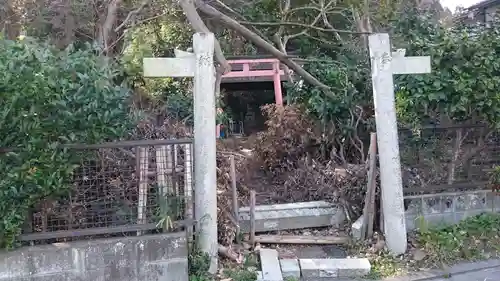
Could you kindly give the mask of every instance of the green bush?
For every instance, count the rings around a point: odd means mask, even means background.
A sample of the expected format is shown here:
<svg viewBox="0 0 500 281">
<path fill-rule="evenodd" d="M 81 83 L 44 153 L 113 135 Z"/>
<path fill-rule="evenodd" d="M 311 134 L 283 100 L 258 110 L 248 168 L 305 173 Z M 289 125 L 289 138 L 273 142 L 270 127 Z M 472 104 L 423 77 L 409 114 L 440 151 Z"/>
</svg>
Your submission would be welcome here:
<svg viewBox="0 0 500 281">
<path fill-rule="evenodd" d="M 62 143 L 96 143 L 121 138 L 133 127 L 134 121 L 128 111 L 127 102 L 129 95 L 127 89 L 115 85 L 113 81 L 119 71 L 108 61 L 95 55 L 91 49 L 77 50 L 70 48 L 60 51 L 49 45 L 36 42 L 30 39 L 26 39 L 19 42 L 0 40 L 0 147 L 14 149 L 0 156 L 0 246 L 6 248 L 13 247 L 29 209 L 44 199 L 55 199 L 68 193 L 73 172 L 77 167 L 74 160 L 75 155 L 71 150 L 59 148 Z"/>
</svg>

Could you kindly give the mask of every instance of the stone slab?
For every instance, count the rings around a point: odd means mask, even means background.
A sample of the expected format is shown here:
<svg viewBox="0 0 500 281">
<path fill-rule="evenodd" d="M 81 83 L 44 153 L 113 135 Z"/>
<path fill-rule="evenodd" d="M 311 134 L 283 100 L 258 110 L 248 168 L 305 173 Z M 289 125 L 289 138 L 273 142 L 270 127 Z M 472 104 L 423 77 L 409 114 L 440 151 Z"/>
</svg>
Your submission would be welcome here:
<svg viewBox="0 0 500 281">
<path fill-rule="evenodd" d="M 363 258 L 357 259 L 300 259 L 299 261 L 303 278 L 324 278 L 347 277 L 362 277 L 370 273 L 371 266 L 368 260 Z"/>
<path fill-rule="evenodd" d="M 280 263 L 281 267 L 282 275 L 285 278 L 289 278 L 291 277 L 296 278 L 300 278 L 301 275 L 300 270 L 298 259 L 280 259 Z"/>
<path fill-rule="evenodd" d="M 313 202 L 308 202 L 284 204 L 256 206 L 255 217 L 255 226 L 256 232 L 265 232 L 292 229 L 297 229 L 330 226 L 339 226 L 344 223 L 345 215 L 342 209 L 334 204 L 323 201 L 315 201 Z M 249 208 L 240 208 L 239 217 L 241 231 L 248 233 L 250 228 L 250 213 Z"/>
<path fill-rule="evenodd" d="M 281 271 L 280 263 L 278 259 L 278 252 L 273 249 L 260 249 L 260 259 L 263 276 L 263 280 L 270 281 L 283 281 L 283 277 Z"/>
<path fill-rule="evenodd" d="M 362 215 L 352 224 L 351 229 L 351 234 L 354 240 L 360 240 L 365 236 L 364 234 L 365 230 L 364 223 L 364 215 Z"/>
</svg>

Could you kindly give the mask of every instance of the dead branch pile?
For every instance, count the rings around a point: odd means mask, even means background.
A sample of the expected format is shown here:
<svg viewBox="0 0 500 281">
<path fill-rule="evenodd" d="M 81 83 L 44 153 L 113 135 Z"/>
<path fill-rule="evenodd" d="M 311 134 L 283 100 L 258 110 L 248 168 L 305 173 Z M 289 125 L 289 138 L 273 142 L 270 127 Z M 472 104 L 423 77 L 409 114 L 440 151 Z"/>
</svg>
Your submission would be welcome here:
<svg viewBox="0 0 500 281">
<path fill-rule="evenodd" d="M 257 137 L 243 145 L 252 149 L 251 155 L 244 155 L 241 151 L 243 147 L 236 145 L 231 146 L 222 140 L 218 145 L 219 239 L 222 244 L 230 244 L 234 241 L 235 226 L 232 214 L 230 191 L 230 167 L 228 154 L 235 153 L 240 206 L 248 206 L 249 190 L 254 189 L 257 193 L 257 204 L 269 204 L 299 202 L 318 200 L 325 200 L 342 203 L 353 217 L 361 213 L 366 189 L 366 175 L 367 169 L 364 163 L 360 164 L 350 164 L 341 166 L 324 155 L 331 155 L 322 141 L 320 128 L 299 108 L 294 106 L 280 107 L 273 105 L 267 105 L 262 108 L 266 118 L 267 131 L 259 133 Z"/>
</svg>

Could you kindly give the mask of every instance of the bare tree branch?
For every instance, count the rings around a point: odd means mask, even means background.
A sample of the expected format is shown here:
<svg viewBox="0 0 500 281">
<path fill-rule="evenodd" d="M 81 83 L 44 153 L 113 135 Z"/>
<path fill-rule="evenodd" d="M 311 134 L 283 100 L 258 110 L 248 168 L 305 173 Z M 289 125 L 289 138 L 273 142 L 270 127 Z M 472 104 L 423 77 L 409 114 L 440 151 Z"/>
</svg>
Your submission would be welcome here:
<svg viewBox="0 0 500 281">
<path fill-rule="evenodd" d="M 138 14 L 148 5 L 149 1 L 150 0 L 144 0 L 138 8 L 130 12 L 125 19 L 120 25 L 116 27 L 114 31 L 117 32 L 119 31 L 126 26 L 131 22 L 133 22 Z"/>
<path fill-rule="evenodd" d="M 307 24 L 295 22 L 254 22 L 240 21 L 239 23 L 244 25 L 263 26 L 290 26 L 301 27 L 315 30 L 325 32 L 334 32 L 352 34 L 369 34 L 372 32 L 360 32 L 330 28 L 324 28 L 315 26 L 311 24 Z"/>
<path fill-rule="evenodd" d="M 179 2 L 188 20 L 193 28 L 197 32 L 207 33 L 211 31 L 207 27 L 198 13 L 195 4 L 192 0 L 181 0 Z M 225 57 L 219 43 L 217 39 L 215 42 L 215 57 L 216 61 L 220 64 L 222 68 L 223 74 L 229 72 L 231 68 Z"/>
<path fill-rule="evenodd" d="M 220 0 L 216 0 L 218 5 L 224 9 L 228 11 L 236 17 L 243 21 L 248 21 L 247 18 L 242 15 L 230 7 L 225 4 L 221 1 Z M 259 36 L 268 41 L 267 36 L 258 29 L 254 27 L 251 26 L 252 31 L 255 33 Z"/>
</svg>

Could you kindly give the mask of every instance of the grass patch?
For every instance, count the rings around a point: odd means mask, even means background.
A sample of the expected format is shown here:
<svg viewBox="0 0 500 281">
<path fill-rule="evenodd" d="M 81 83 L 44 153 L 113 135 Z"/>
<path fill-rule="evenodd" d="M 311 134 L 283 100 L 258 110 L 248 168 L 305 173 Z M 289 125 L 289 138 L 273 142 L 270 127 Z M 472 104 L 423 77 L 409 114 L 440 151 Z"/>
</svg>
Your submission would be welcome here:
<svg viewBox="0 0 500 281">
<path fill-rule="evenodd" d="M 253 281 L 257 280 L 257 271 L 259 268 L 259 260 L 256 254 L 252 253 L 248 253 L 244 258 L 243 264 L 239 265 L 232 265 L 231 267 L 227 267 L 223 269 L 221 274 L 220 279 L 230 281 L 228 280 L 235 281 Z"/>
<path fill-rule="evenodd" d="M 215 279 L 211 276 L 208 272 L 210 265 L 210 258 L 208 254 L 193 249 L 190 252 L 188 260 L 189 262 L 189 281 L 211 281 Z"/>
<path fill-rule="evenodd" d="M 403 261 L 396 258 L 391 255 L 388 252 L 384 251 L 379 253 L 376 255 L 369 257 L 372 268 L 368 278 L 373 279 L 378 279 L 386 277 L 396 276 L 401 275 L 407 272 L 406 267 L 403 262 Z"/>
<path fill-rule="evenodd" d="M 208 273 L 210 262 L 208 254 L 200 252 L 196 250 L 192 250 L 189 256 L 189 281 L 211 281 L 220 280 L 243 281 L 253 281 L 257 280 L 258 260 L 257 256 L 254 254 L 248 254 L 245 258 L 243 264 L 223 269 L 221 274 L 214 276 Z"/>
<path fill-rule="evenodd" d="M 350 247 L 349 252 L 351 256 L 368 258 L 372 266 L 372 271 L 369 277 L 375 279 L 400 275 L 413 271 L 417 271 L 422 269 L 445 268 L 459 262 L 483 260 L 500 256 L 500 214 L 487 213 L 468 218 L 456 225 L 430 228 L 423 224 L 419 226 L 420 230 L 409 235 L 408 252 L 403 255 L 395 257 L 383 249 L 380 238 L 375 238 L 378 242 L 356 244 Z"/>
<path fill-rule="evenodd" d="M 440 228 L 430 229 L 426 231 L 422 231 L 418 233 L 418 241 L 423 250 L 429 255 L 428 260 L 441 264 L 452 264 L 458 261 L 470 261 L 495 257 L 500 253 L 500 239 L 499 235 L 500 227 L 500 214 L 486 213 L 464 220 L 456 225 Z"/>
</svg>

